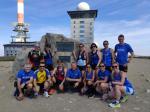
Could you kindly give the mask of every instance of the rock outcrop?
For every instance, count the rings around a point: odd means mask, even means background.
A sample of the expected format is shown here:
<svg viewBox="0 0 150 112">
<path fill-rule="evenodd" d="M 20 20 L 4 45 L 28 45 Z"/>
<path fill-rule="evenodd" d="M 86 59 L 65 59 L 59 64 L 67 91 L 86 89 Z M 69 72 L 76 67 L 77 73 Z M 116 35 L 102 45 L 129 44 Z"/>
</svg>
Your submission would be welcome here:
<svg viewBox="0 0 150 112">
<path fill-rule="evenodd" d="M 66 66 L 70 66 L 70 62 L 73 61 L 74 61 L 72 54 L 72 52 L 73 50 L 78 48 L 79 41 L 73 40 L 75 39 L 67 38 L 64 36 L 60 34 L 45 33 L 47 34 L 43 35 L 39 43 L 41 51 L 44 51 L 44 49 L 46 45 L 50 45 L 51 47 L 51 51 L 53 55 L 56 51 L 56 55 L 53 58 L 53 62 L 55 66 L 58 59 L 62 59 L 66 65 Z M 18 54 L 16 57 L 16 58 L 13 64 L 12 70 L 13 74 L 16 74 L 17 73 L 19 69 L 21 69 L 26 62 L 27 62 L 27 58 L 28 54 L 31 49 L 26 48 L 22 48 L 22 49 Z M 66 61 L 67 60 L 69 61 Z"/>
</svg>

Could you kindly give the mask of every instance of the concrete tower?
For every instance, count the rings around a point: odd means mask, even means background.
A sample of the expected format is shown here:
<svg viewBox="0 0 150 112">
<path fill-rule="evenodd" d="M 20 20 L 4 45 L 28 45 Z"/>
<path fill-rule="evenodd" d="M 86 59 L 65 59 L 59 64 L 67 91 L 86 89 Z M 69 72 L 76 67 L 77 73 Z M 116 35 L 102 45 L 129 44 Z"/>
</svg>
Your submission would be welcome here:
<svg viewBox="0 0 150 112">
<path fill-rule="evenodd" d="M 87 44 L 91 44 L 94 40 L 94 23 L 95 19 L 97 16 L 97 10 L 90 10 L 90 6 L 85 2 L 82 2 L 78 4 L 77 9 L 76 11 L 68 11 L 68 15 L 70 16 L 71 20 L 71 38 L 73 38 L 80 41 L 81 42 Z"/>
</svg>

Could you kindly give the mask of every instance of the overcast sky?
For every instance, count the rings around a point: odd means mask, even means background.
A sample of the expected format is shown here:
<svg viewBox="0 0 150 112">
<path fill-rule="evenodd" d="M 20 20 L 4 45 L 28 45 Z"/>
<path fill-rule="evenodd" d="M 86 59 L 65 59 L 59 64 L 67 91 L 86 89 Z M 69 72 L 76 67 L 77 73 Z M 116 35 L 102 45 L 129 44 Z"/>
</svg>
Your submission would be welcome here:
<svg viewBox="0 0 150 112">
<path fill-rule="evenodd" d="M 25 0 L 25 22 L 30 24 L 30 34 L 31 38 L 30 41 L 39 41 L 43 35 L 47 32 L 54 33 L 63 34 L 68 37 L 70 37 L 70 19 L 68 15 L 67 16 L 67 11 L 76 10 L 77 5 L 82 1 L 86 2 L 90 5 L 91 9 L 98 9 L 98 16 L 95 21 L 94 41 L 98 43 L 100 47 L 104 47 L 102 45 L 103 40 L 108 40 L 110 44 L 110 47 L 114 48 L 115 44 L 118 44 L 117 37 L 120 34 L 124 34 L 126 43 L 128 43 L 134 48 L 135 54 L 140 55 L 150 55 L 150 0 Z M 0 0 L 0 55 L 3 55 L 3 44 L 8 44 L 11 40 L 10 36 L 13 34 L 12 30 L 13 28 L 12 23 L 17 21 L 17 0 Z"/>
</svg>

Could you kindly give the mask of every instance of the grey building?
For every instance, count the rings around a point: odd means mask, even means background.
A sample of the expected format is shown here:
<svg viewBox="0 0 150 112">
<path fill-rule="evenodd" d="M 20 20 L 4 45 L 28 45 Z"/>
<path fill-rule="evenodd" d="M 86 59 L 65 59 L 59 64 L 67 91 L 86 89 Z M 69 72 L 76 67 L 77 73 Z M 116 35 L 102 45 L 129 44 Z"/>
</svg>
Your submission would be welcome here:
<svg viewBox="0 0 150 112">
<path fill-rule="evenodd" d="M 97 12 L 99 11 L 95 10 L 91 10 L 84 8 L 84 3 L 82 7 L 81 5 L 81 9 L 79 6 L 79 9 L 76 11 L 68 11 L 68 15 L 70 16 L 71 20 L 71 38 L 73 38 L 83 43 L 87 44 L 91 44 L 94 40 L 94 23 L 96 16 L 97 18 Z"/>
<path fill-rule="evenodd" d="M 33 48 L 36 43 L 37 42 L 12 42 L 9 44 L 4 44 L 4 56 L 16 56 L 18 53 L 19 52 L 23 49 L 21 48 Z"/>
</svg>

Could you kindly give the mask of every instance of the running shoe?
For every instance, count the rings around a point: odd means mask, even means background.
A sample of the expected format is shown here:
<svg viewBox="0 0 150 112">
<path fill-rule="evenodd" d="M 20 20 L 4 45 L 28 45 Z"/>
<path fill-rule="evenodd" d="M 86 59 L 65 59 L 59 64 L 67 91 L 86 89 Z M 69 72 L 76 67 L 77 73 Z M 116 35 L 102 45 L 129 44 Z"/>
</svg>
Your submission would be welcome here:
<svg viewBox="0 0 150 112">
<path fill-rule="evenodd" d="M 121 106 L 119 102 L 120 101 L 114 101 L 108 105 L 111 107 L 114 108 L 120 108 Z"/>
<path fill-rule="evenodd" d="M 126 94 L 124 97 L 123 95 L 120 99 L 120 102 L 123 103 L 127 101 L 128 100 L 128 96 Z"/>
<path fill-rule="evenodd" d="M 38 97 L 39 94 L 36 92 L 34 94 L 35 97 Z"/>
<path fill-rule="evenodd" d="M 47 91 L 45 91 L 44 94 L 45 97 L 49 97 L 49 95 Z"/>
</svg>

